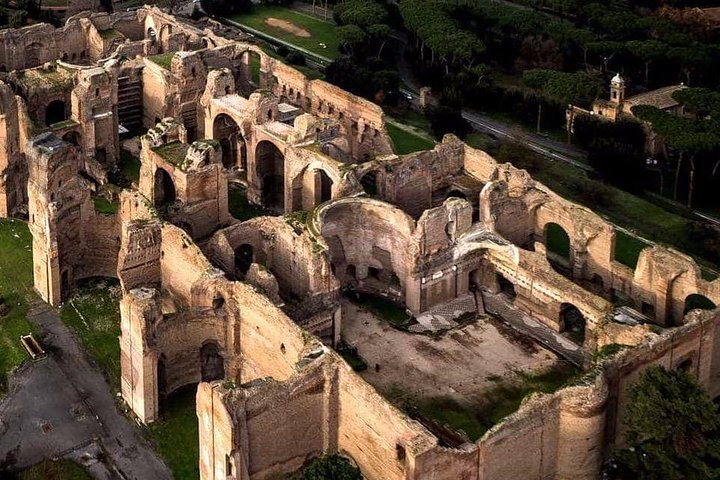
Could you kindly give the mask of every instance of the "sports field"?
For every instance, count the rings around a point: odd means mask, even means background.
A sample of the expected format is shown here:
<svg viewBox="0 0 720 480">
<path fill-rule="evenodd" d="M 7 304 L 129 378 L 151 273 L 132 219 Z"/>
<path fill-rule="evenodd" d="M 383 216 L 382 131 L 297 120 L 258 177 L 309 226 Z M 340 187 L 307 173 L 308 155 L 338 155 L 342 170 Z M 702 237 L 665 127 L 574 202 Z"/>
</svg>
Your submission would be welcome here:
<svg viewBox="0 0 720 480">
<path fill-rule="evenodd" d="M 285 7 L 268 5 L 255 5 L 252 13 L 236 15 L 229 19 L 300 48 L 324 57 L 333 58 L 339 56 L 339 43 L 335 34 L 335 25 L 311 16 Z"/>
</svg>

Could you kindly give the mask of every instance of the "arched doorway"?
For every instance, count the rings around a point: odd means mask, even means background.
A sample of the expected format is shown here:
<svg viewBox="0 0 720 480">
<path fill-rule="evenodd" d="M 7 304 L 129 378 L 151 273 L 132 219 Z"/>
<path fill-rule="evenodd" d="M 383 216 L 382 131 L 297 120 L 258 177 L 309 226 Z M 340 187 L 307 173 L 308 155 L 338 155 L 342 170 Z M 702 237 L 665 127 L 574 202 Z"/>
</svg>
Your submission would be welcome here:
<svg viewBox="0 0 720 480">
<path fill-rule="evenodd" d="M 365 174 L 365 175 L 361 177 L 360 181 L 363 188 L 367 194 L 372 196 L 377 194 L 377 177 L 376 172 L 369 172 Z"/>
<path fill-rule="evenodd" d="M 176 190 L 171 175 L 163 169 L 159 168 L 156 171 L 154 181 L 154 203 L 156 207 L 168 205 L 176 200 Z"/>
<path fill-rule="evenodd" d="M 261 185 L 262 193 L 262 201 L 265 207 L 277 211 L 284 211 L 284 157 L 280 150 L 272 143 L 268 141 L 262 141 L 257 145 L 255 157 L 256 173 Z"/>
<path fill-rule="evenodd" d="M 79 146 L 80 144 L 80 135 L 78 132 L 74 131 L 69 131 L 71 132 L 68 132 L 62 137 L 63 141 L 75 146 Z"/>
<path fill-rule="evenodd" d="M 224 369 L 224 362 L 222 357 L 220 354 L 218 345 L 213 342 L 208 342 L 203 345 L 200 351 L 201 359 L 201 380 L 204 382 L 208 382 L 223 379 L 225 374 Z"/>
<path fill-rule="evenodd" d="M 213 138 L 220 142 L 222 153 L 222 162 L 224 167 L 228 169 L 237 166 L 243 170 L 247 170 L 247 161 L 244 142 L 240 133 L 239 125 L 228 115 L 224 114 L 220 114 L 215 119 L 213 123 Z"/>
<path fill-rule="evenodd" d="M 586 322 L 584 317 L 577 307 L 569 303 L 562 303 L 560 310 L 560 331 L 565 332 L 568 337 L 575 342 L 580 344 L 584 343 Z"/>
<path fill-rule="evenodd" d="M 517 295 L 514 284 L 507 279 L 507 278 L 502 275 L 498 273 L 496 277 L 500 291 L 501 295 L 502 294 L 511 301 L 514 302 Z"/>
<path fill-rule="evenodd" d="M 446 200 L 448 198 L 458 198 L 467 200 L 467 196 L 462 192 L 458 190 L 450 190 L 446 196 Z"/>
<path fill-rule="evenodd" d="M 47 105 L 45 113 L 45 117 L 46 125 L 50 126 L 57 123 L 65 121 L 67 119 L 66 114 L 66 106 L 64 101 L 60 100 L 54 100 Z"/>
<path fill-rule="evenodd" d="M 242 244 L 234 251 L 235 267 L 235 276 L 240 279 L 244 279 L 253 261 L 254 254 L 252 245 L 246 244 Z"/>
<path fill-rule="evenodd" d="M 249 51 L 247 58 L 248 78 L 251 83 L 256 87 L 260 87 L 261 81 L 261 58 L 259 54 L 253 51 Z"/>
<path fill-rule="evenodd" d="M 560 267 L 560 269 L 568 271 L 570 268 L 570 238 L 566 231 L 559 225 L 555 223 L 548 223 L 545 228 L 545 244 L 548 259 L 553 266 Z"/>
<path fill-rule="evenodd" d="M 332 191 L 333 181 L 327 174 L 324 170 L 317 170 L 319 178 L 319 203 L 323 203 L 329 201 L 332 197 Z"/>
<path fill-rule="evenodd" d="M 710 300 L 710 299 L 703 295 L 695 293 L 696 294 L 691 294 L 686 297 L 684 307 L 683 314 L 685 314 L 692 310 L 696 309 L 707 310 L 713 310 L 716 308 L 716 304 Z"/>
</svg>

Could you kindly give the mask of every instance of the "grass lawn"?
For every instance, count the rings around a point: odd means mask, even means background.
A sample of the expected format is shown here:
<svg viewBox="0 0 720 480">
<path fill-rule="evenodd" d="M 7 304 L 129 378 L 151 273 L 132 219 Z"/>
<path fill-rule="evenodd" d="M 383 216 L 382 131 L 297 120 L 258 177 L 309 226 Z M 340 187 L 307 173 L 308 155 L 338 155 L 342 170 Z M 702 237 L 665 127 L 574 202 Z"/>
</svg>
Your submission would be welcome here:
<svg viewBox="0 0 720 480">
<path fill-rule="evenodd" d="M 274 215 L 260 206 L 251 204 L 248 200 L 245 189 L 234 183 L 229 183 L 228 194 L 229 211 L 233 217 L 241 221 L 245 221 L 259 216 Z"/>
<path fill-rule="evenodd" d="M 147 427 L 147 434 L 160 454 L 172 470 L 175 480 L 197 480 L 199 476 L 199 459 L 198 426 L 195 405 L 196 386 L 180 389 L 171 395 L 161 407 L 162 419 Z"/>
<path fill-rule="evenodd" d="M 18 475 L 18 480 L 91 480 L 92 478 L 81 466 L 69 460 L 61 460 L 53 462 L 48 460 L 25 470 Z"/>
<path fill-rule="evenodd" d="M 230 19 L 283 41 L 316 54 L 330 58 L 336 58 L 339 54 L 339 42 L 335 33 L 335 25 L 282 6 L 262 5 L 254 5 L 252 13 L 236 15 Z M 285 29 L 270 25 L 265 22 L 268 17 L 289 22 L 309 33 L 309 37 L 297 35 Z M 320 47 L 321 43 L 325 44 L 326 48 Z"/>
<path fill-rule="evenodd" d="M 472 441 L 476 441 L 487 431 L 507 416 L 517 411 L 525 397 L 534 392 L 553 393 L 577 377 L 581 371 L 566 362 L 560 362 L 551 368 L 539 373 L 529 373 L 519 372 L 511 379 L 500 379 L 496 385 L 483 393 L 477 405 L 467 406 L 447 397 L 438 397 L 414 402 L 404 399 L 400 400 L 410 412 L 456 430 L 463 431 Z"/>
<path fill-rule="evenodd" d="M 61 317 L 64 323 L 72 329 L 81 341 L 84 347 L 106 376 L 112 388 L 118 391 L 120 386 L 120 350 L 118 338 L 120 334 L 120 316 L 119 303 L 121 295 L 118 281 L 114 279 L 94 279 L 77 289 L 70 300 L 65 302 L 61 309 Z"/>
<path fill-rule="evenodd" d="M 19 335 L 37 331 L 26 318 L 30 302 L 37 298 L 33 290 L 32 239 L 27 224 L 18 220 L 0 219 L 0 294 L 10 309 L 8 315 L 0 319 L 0 397 L 6 388 L 7 382 L 7 375 L 13 371 L 20 363 L 29 358 L 20 343 Z"/>
<path fill-rule="evenodd" d="M 413 153 L 419 151 L 429 150 L 434 148 L 434 143 L 430 140 L 417 135 L 403 129 L 391 123 L 387 123 L 386 125 L 388 133 L 393 143 L 395 152 L 396 154 L 401 155 Z"/>
</svg>

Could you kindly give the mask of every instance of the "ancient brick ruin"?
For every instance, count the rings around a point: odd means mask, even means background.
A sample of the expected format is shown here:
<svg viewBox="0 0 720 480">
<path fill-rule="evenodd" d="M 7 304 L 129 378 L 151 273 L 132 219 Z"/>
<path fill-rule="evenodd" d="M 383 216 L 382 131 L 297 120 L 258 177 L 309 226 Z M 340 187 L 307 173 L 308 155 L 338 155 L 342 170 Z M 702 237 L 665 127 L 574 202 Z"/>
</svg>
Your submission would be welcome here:
<svg viewBox="0 0 720 480">
<path fill-rule="evenodd" d="M 634 270 L 614 260 L 616 229 L 590 210 L 562 198 L 524 172 L 448 136 L 431 151 L 395 156 L 380 107 L 319 80 L 311 80 L 251 44 L 225 38 L 211 23 L 201 30 L 152 7 L 116 14 L 78 14 L 58 29 L 42 24 L 0 33 L 0 217 L 27 217 L 32 232 L 35 287 L 46 302 L 58 306 L 80 279 L 96 276 L 117 277 L 121 285 L 122 398 L 143 423 L 157 420 L 162 398 L 184 385 L 197 383 L 201 479 L 260 479 L 292 473 L 315 455 L 339 452 L 352 458 L 368 479 L 597 479 L 604 456 L 621 440 L 624 389 L 651 363 L 689 370 L 714 396 L 720 396 L 720 316 L 716 311 L 688 310 L 688 298 L 695 295 L 720 303 L 720 280 L 704 281 L 699 267 L 690 257 L 659 245 L 644 249 Z M 584 382 L 549 395 L 536 395 L 475 442 L 449 447 L 424 426 L 396 408 L 352 370 L 332 348 L 343 332 L 342 288 L 378 294 L 399 301 L 417 316 L 462 298 L 471 298 L 470 311 L 511 309 L 538 320 L 548 330 L 562 332 L 579 319 L 586 329 L 578 360 L 588 366 L 593 353 L 610 344 L 633 345 L 589 374 Z M 140 130 L 140 181 L 125 189 L 111 185 L 120 157 L 120 134 Z M 239 222 L 228 211 L 228 178 L 245 181 L 249 200 L 276 214 Z M 571 242 L 567 258 L 558 258 L 546 249 L 549 228 L 562 228 Z M 100 197 L 117 207 L 114 212 L 98 212 L 93 203 Z"/>
</svg>

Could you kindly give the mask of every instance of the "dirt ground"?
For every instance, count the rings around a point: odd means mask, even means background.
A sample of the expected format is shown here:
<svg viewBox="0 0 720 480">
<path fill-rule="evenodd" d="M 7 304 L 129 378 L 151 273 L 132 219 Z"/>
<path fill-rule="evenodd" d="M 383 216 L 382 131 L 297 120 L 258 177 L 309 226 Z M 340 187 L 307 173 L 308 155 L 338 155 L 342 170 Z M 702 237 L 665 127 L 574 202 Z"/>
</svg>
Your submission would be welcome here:
<svg viewBox="0 0 720 480">
<path fill-rule="evenodd" d="M 310 32 L 286 20 L 276 19 L 278 18 L 269 17 L 263 22 L 272 27 L 278 28 L 299 37 L 306 38 L 310 38 L 311 36 Z"/>
<path fill-rule="evenodd" d="M 463 403 L 470 403 L 477 399 L 484 390 L 494 385 L 502 377 L 510 378 L 518 371 L 535 372 L 552 366 L 558 358 L 554 353 L 526 339 L 519 339 L 501 326 L 502 332 L 495 326 L 493 321 L 483 316 L 461 328 L 447 332 L 439 339 L 397 330 L 349 301 L 343 300 L 343 337 L 346 343 L 357 347 L 359 353 L 368 364 L 368 369 L 360 374 L 381 392 L 386 395 L 399 389 L 418 398 L 449 397 Z M 380 364 L 380 371 L 376 373 L 375 364 Z"/>
</svg>

